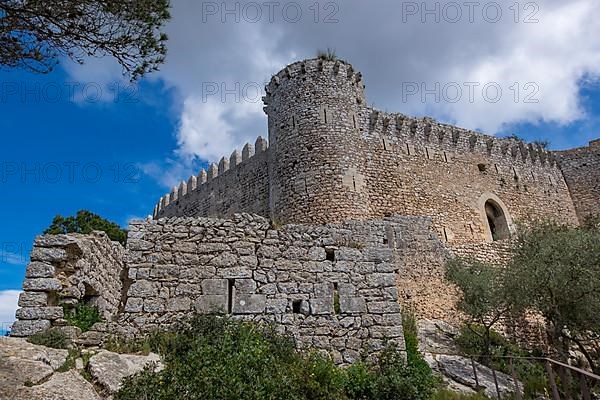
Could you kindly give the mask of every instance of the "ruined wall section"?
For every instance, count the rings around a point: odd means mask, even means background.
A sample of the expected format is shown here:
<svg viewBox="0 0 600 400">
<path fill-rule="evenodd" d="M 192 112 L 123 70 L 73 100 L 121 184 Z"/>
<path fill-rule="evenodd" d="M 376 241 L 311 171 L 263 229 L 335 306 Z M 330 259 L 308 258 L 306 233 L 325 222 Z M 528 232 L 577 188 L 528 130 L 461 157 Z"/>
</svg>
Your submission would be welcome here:
<svg viewBox="0 0 600 400">
<path fill-rule="evenodd" d="M 491 240 L 482 203 L 488 196 L 497 196 L 504 204 L 514 223 L 527 223 L 533 220 L 548 218 L 565 223 L 576 224 L 577 220 L 573 204 L 567 186 L 553 154 L 535 146 L 512 139 L 501 139 L 448 125 L 440 124 L 429 118 L 421 119 L 410 118 L 400 114 L 387 114 L 367 107 L 361 116 L 363 131 L 364 148 L 368 155 L 365 181 L 370 200 L 367 218 L 377 218 L 385 214 L 422 215 L 431 216 L 440 237 L 451 243 L 483 242 Z"/>
<path fill-rule="evenodd" d="M 574 202 L 580 222 L 584 223 L 589 217 L 600 217 L 600 139 L 589 142 L 589 146 L 569 150 L 556 152 L 559 159 L 561 167 Z"/>
<path fill-rule="evenodd" d="M 234 151 L 229 158 L 223 157 L 218 164 L 211 164 L 207 171 L 201 170 L 198 176 L 191 176 L 187 182 L 182 182 L 179 187 L 173 188 L 172 192 L 163 196 L 155 207 L 153 214 L 154 218 L 166 218 L 176 216 L 226 217 L 241 212 L 249 212 L 269 216 L 268 148 L 266 140 L 259 136 L 254 145 L 246 144 L 242 151 Z"/>
<path fill-rule="evenodd" d="M 372 352 L 380 350 L 386 337 L 403 348 L 403 336 L 397 286 L 402 241 L 394 239 L 396 231 L 407 237 L 419 222 L 409 218 L 396 220 L 358 222 L 321 226 L 289 225 L 274 230 L 267 219 L 255 215 L 243 214 L 230 219 L 184 218 L 134 222 L 130 227 L 128 272 L 132 283 L 128 290 L 124 312 L 116 325 L 130 335 L 165 327 L 194 312 L 205 313 L 220 311 L 242 319 L 275 323 L 282 331 L 293 335 L 302 346 L 329 350 L 337 363 L 348 363 L 356 360 L 363 349 Z"/>
<path fill-rule="evenodd" d="M 16 313 L 17 320 L 11 330 L 11 336 L 29 336 L 50 327 L 65 325 L 62 303 L 74 305 L 83 302 L 97 307 L 105 320 L 109 321 L 119 312 L 122 290 L 121 274 L 124 268 L 123 264 L 124 248 L 117 242 L 112 242 L 104 232 L 95 232 L 89 235 L 72 234 L 60 235 L 44 235 L 36 238 L 31 254 L 31 261 L 26 268 L 26 278 L 23 284 L 23 289 L 18 302 L 19 308 Z"/>
</svg>

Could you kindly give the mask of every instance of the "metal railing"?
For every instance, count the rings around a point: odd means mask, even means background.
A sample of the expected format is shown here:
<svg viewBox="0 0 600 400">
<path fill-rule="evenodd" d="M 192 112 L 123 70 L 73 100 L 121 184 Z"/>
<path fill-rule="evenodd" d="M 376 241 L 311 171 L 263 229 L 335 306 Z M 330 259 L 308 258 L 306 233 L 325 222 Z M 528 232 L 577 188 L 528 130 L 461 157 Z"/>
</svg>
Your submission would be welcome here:
<svg viewBox="0 0 600 400">
<path fill-rule="evenodd" d="M 514 390 L 511 396 L 502 395 L 496 370 L 493 365 L 487 365 L 478 361 L 479 356 L 459 354 L 428 352 L 434 356 L 456 356 L 469 359 L 471 366 L 476 389 L 482 389 L 486 387 L 480 385 L 480 378 L 478 374 L 478 364 L 491 370 L 496 395 L 498 399 L 509 397 L 524 400 L 524 388 L 523 377 L 517 371 L 516 365 L 525 363 L 536 364 L 540 366 L 540 370 L 544 372 L 546 380 L 543 392 L 539 392 L 532 396 L 531 392 L 528 398 L 560 400 L 573 400 L 577 399 L 590 400 L 594 398 L 600 398 L 598 394 L 592 398 L 592 388 L 600 388 L 600 376 L 580 368 L 575 367 L 553 359 L 545 357 L 490 356 L 490 361 L 502 360 L 508 362 L 508 366 L 502 374 L 510 376 L 514 385 Z"/>
</svg>

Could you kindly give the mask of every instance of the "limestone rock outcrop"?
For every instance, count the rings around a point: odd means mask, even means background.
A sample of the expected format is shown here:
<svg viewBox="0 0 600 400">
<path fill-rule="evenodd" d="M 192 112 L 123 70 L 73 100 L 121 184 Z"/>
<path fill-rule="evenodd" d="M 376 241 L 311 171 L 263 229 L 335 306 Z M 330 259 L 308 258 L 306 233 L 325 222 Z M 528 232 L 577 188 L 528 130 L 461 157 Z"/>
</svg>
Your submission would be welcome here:
<svg viewBox="0 0 600 400">
<path fill-rule="evenodd" d="M 91 357 L 88 365 L 84 365 L 81 358 L 72 360 L 68 350 L 54 349 L 28 343 L 25 339 L 15 338 L 0 338 L 0 400 L 107 400 L 120 389 L 121 380 L 140 371 L 147 365 L 152 364 L 161 369 L 160 358 L 153 353 L 147 356 L 118 354 L 106 351 L 100 351 Z M 91 375 L 92 379 L 88 381 L 85 377 Z"/>
</svg>

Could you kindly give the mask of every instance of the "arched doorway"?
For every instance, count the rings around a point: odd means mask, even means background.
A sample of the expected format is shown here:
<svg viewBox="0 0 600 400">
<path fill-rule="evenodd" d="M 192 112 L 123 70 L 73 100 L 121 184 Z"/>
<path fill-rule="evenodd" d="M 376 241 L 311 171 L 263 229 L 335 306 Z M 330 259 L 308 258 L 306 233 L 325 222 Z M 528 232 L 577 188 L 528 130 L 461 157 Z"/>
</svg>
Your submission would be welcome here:
<svg viewBox="0 0 600 400">
<path fill-rule="evenodd" d="M 505 239 L 510 236 L 510 232 L 506 218 L 504 212 L 500 206 L 491 199 L 486 201 L 485 206 L 485 211 L 488 225 L 493 241 Z"/>
<path fill-rule="evenodd" d="M 509 238 L 513 230 L 513 226 L 512 219 L 508 212 L 507 208 L 503 202 L 498 197 L 492 193 L 484 193 L 479 199 L 477 205 L 484 227 L 485 239 L 490 242 Z"/>
</svg>

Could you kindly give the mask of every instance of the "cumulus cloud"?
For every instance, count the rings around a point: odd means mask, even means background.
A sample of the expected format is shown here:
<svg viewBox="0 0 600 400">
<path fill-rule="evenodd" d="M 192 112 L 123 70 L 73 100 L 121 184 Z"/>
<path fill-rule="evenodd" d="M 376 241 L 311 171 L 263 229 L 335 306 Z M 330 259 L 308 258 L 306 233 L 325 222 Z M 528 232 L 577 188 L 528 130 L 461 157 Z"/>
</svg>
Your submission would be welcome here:
<svg viewBox="0 0 600 400">
<path fill-rule="evenodd" d="M 368 102 L 383 110 L 403 112 L 412 115 L 429 115 L 444 121 L 493 134 L 517 122 L 566 124 L 585 117 L 579 93 L 581 80 L 600 76 L 600 23 L 600 3 L 596 0 L 539 0 L 535 2 L 480 2 L 471 10 L 462 2 L 440 1 L 413 2 L 389 0 L 366 2 L 362 0 L 320 1 L 316 10 L 313 3 L 283 1 L 272 12 L 263 5 L 259 19 L 247 1 L 207 2 L 181 0 L 173 3 L 173 19 L 166 28 L 170 37 L 168 59 L 161 71 L 147 79 L 159 80 L 174 93 L 173 104 L 179 120 L 174 147 L 165 159 L 145 167 L 149 174 L 158 176 L 165 186 L 170 186 L 192 173 L 199 162 L 213 162 L 259 135 L 266 135 L 266 116 L 262 113 L 260 101 L 223 93 L 223 89 L 236 91 L 236 85 L 262 87 L 273 74 L 290 62 L 303 58 L 315 56 L 317 49 L 335 48 L 338 56 L 351 62 L 365 76 Z M 459 4 L 460 17 L 450 8 L 449 4 Z M 215 12 L 206 13 L 207 3 L 217 8 Z M 299 6 L 302 13 L 296 22 L 294 11 Z M 463 90 L 459 98 L 452 90 L 458 87 Z M 501 8 L 497 19 L 496 4 Z"/>
<path fill-rule="evenodd" d="M 10 327 L 15 320 L 15 312 L 17 308 L 18 298 L 21 292 L 16 290 L 5 290 L 0 292 L 0 330 L 9 330 Z"/>
</svg>

